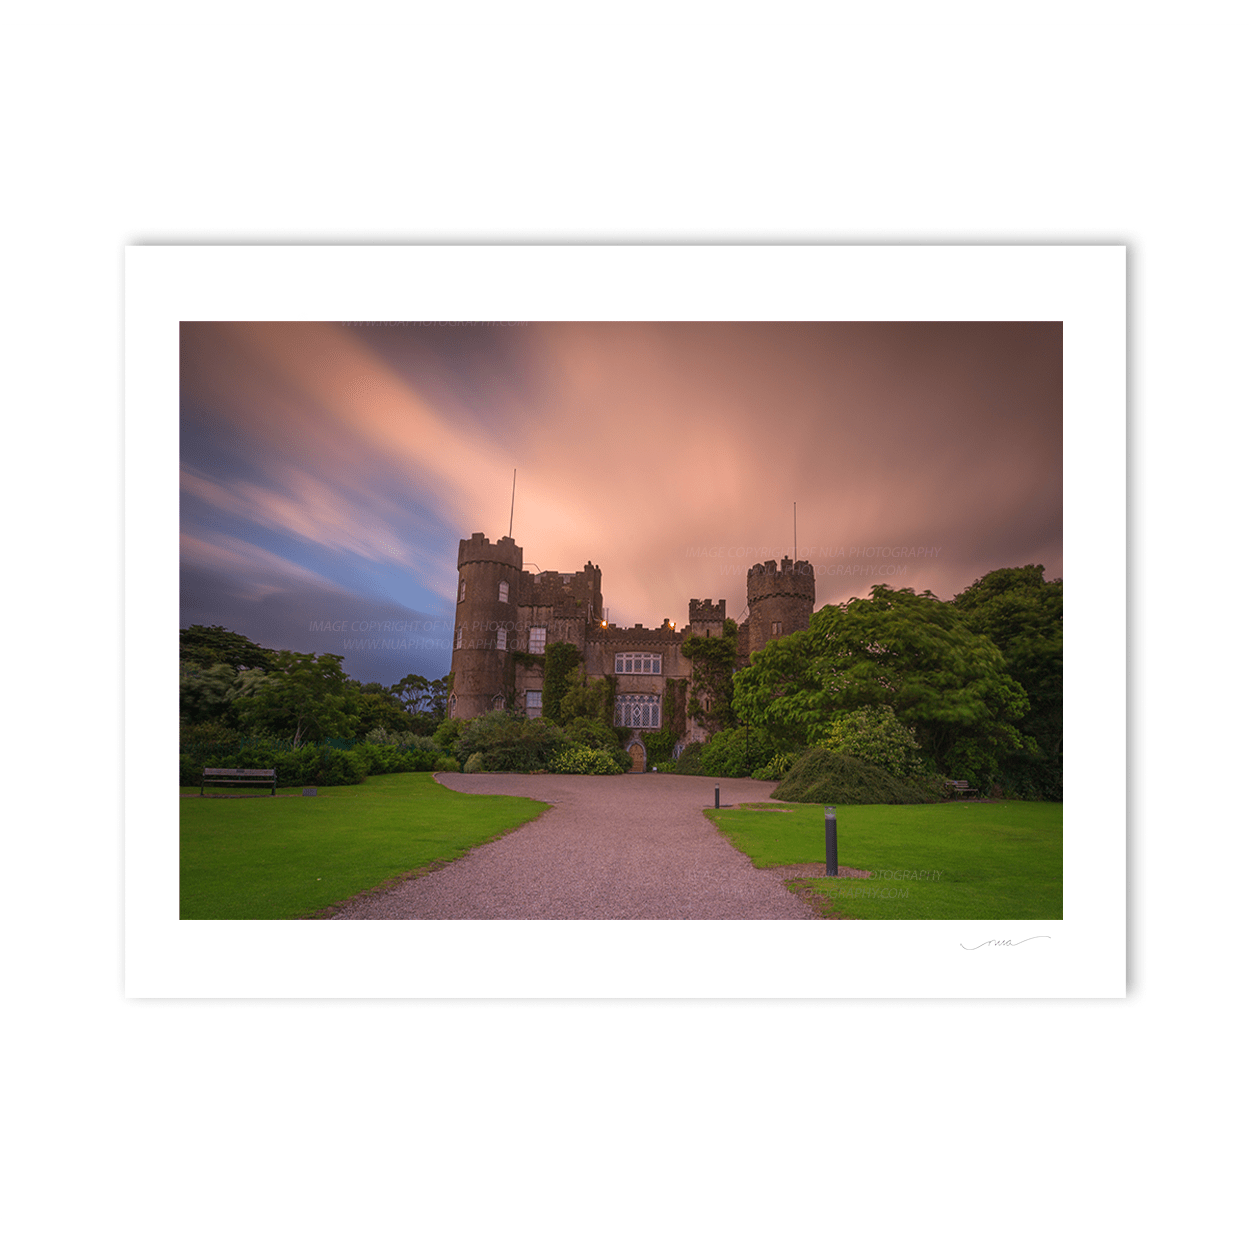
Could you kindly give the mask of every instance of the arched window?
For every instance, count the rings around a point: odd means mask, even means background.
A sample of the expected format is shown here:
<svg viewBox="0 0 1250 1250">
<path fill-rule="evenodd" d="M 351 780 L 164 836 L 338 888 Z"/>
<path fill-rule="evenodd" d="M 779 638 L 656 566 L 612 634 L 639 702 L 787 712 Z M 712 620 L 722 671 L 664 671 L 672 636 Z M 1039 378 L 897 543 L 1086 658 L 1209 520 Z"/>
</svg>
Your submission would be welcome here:
<svg viewBox="0 0 1250 1250">
<path fill-rule="evenodd" d="M 626 728 L 656 729 L 660 728 L 661 700 L 658 695 L 618 695 L 615 701 L 615 724 Z"/>
</svg>

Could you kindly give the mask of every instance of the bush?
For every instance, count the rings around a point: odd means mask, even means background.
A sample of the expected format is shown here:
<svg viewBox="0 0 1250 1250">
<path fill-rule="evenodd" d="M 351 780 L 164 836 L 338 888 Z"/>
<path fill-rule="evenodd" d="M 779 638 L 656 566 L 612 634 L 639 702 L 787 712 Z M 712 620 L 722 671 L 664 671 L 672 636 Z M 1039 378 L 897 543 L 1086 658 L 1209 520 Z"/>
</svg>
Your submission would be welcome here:
<svg viewBox="0 0 1250 1250">
<path fill-rule="evenodd" d="M 832 804 L 911 804 L 937 801 L 941 796 L 941 782 L 937 779 L 904 780 L 893 776 L 877 766 L 851 756 L 835 754 L 823 748 L 812 748 L 798 758 L 771 797 L 781 801 Z"/>
<path fill-rule="evenodd" d="M 480 767 L 483 772 L 529 772 L 545 768 L 549 757 L 567 746 L 568 742 L 559 727 L 542 717 L 530 719 L 503 711 L 487 713 L 464 723 L 455 751 L 458 759 L 466 761 L 473 755 L 481 755 Z"/>
<path fill-rule="evenodd" d="M 641 736 L 647 755 L 648 766 L 657 766 L 662 762 L 670 761 L 677 741 L 676 735 L 671 728 L 663 728 L 657 731 L 643 732 Z"/>
<path fill-rule="evenodd" d="M 463 765 L 463 772 L 466 774 L 474 774 L 483 771 L 482 761 L 483 757 L 482 752 L 477 752 L 469 757 Z"/>
<path fill-rule="evenodd" d="M 550 771 L 555 773 L 593 775 L 615 775 L 625 771 L 611 751 L 578 745 L 569 747 L 553 755 L 548 764 Z"/>
<path fill-rule="evenodd" d="M 318 783 L 321 764 L 321 751 L 317 746 L 312 744 L 296 749 L 291 749 L 275 752 L 271 766 L 277 770 L 277 785 L 282 786 L 310 786 Z"/>
<path fill-rule="evenodd" d="M 460 766 L 459 761 L 453 756 L 442 755 L 436 758 L 433 767 L 433 771 L 444 772 L 460 772 Z"/>
<path fill-rule="evenodd" d="M 367 765 L 354 752 L 322 747 L 320 751 L 321 757 L 315 785 L 330 786 L 362 784 L 368 774 Z"/>
<path fill-rule="evenodd" d="M 773 753 L 764 734 L 759 730 L 745 725 L 716 734 L 704 744 L 700 759 L 701 772 L 707 776 L 746 777 L 769 761 Z"/>
<path fill-rule="evenodd" d="M 618 750 L 620 745 L 616 731 L 604 721 L 582 716 L 574 719 L 564 726 L 564 735 L 569 745 L 584 746 L 610 752 Z"/>
<path fill-rule="evenodd" d="M 780 752 L 773 755 L 769 762 L 751 773 L 752 779 L 778 781 L 784 777 L 797 758 L 799 753 L 795 752 Z"/>
<path fill-rule="evenodd" d="M 684 748 L 679 758 L 669 767 L 661 766 L 663 771 L 684 775 L 703 775 L 701 765 L 701 757 L 704 744 L 700 743 L 692 743 Z"/>
<path fill-rule="evenodd" d="M 893 709 L 887 706 L 842 713 L 836 716 L 816 745 L 838 754 L 851 756 L 881 768 L 895 777 L 905 778 L 919 776 L 925 771 L 920 748 L 913 729 L 899 721 Z"/>
</svg>

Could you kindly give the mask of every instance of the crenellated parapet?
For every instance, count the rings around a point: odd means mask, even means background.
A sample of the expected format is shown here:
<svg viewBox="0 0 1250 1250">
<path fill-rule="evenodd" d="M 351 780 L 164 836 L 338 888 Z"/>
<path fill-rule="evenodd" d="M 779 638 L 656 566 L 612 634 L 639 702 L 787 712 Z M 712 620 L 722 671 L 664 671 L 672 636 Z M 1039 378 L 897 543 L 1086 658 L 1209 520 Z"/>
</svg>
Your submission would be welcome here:
<svg viewBox="0 0 1250 1250">
<path fill-rule="evenodd" d="M 774 559 L 754 565 L 747 573 L 748 625 L 748 648 L 752 653 L 761 649 L 770 641 L 806 628 L 815 605 L 815 574 L 811 563 L 805 560 L 795 562 L 785 556 L 779 564 Z"/>
</svg>

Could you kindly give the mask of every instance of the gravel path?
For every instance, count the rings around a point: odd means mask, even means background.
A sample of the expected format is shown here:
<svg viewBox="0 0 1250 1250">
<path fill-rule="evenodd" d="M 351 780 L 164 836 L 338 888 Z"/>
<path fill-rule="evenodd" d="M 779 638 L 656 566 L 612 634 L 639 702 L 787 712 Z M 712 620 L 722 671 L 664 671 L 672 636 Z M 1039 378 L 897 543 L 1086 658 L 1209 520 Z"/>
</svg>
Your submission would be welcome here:
<svg viewBox="0 0 1250 1250">
<path fill-rule="evenodd" d="M 520 795 L 554 804 L 548 812 L 497 841 L 474 849 L 439 871 L 349 903 L 335 919 L 812 919 L 811 911 L 775 874 L 757 871 L 746 856 L 733 849 L 701 812 L 713 802 L 714 779 L 648 773 L 602 777 L 585 776 L 445 773 L 438 776 L 440 783 L 463 793 Z M 721 805 L 766 800 L 775 783 L 721 778 Z"/>
</svg>

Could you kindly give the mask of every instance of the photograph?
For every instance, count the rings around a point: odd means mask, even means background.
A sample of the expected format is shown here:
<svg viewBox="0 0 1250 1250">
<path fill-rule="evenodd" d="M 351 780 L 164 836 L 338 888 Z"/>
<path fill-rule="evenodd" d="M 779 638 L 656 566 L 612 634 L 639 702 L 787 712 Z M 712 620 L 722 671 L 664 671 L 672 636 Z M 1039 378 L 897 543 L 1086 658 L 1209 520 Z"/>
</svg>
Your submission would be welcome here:
<svg viewBox="0 0 1250 1250">
<path fill-rule="evenodd" d="M 180 914 L 183 920 L 376 919 L 477 920 L 1061 920 L 1063 916 L 1063 681 L 1064 327 L 1061 321 L 182 321 L 179 326 L 179 598 Z"/>
</svg>

